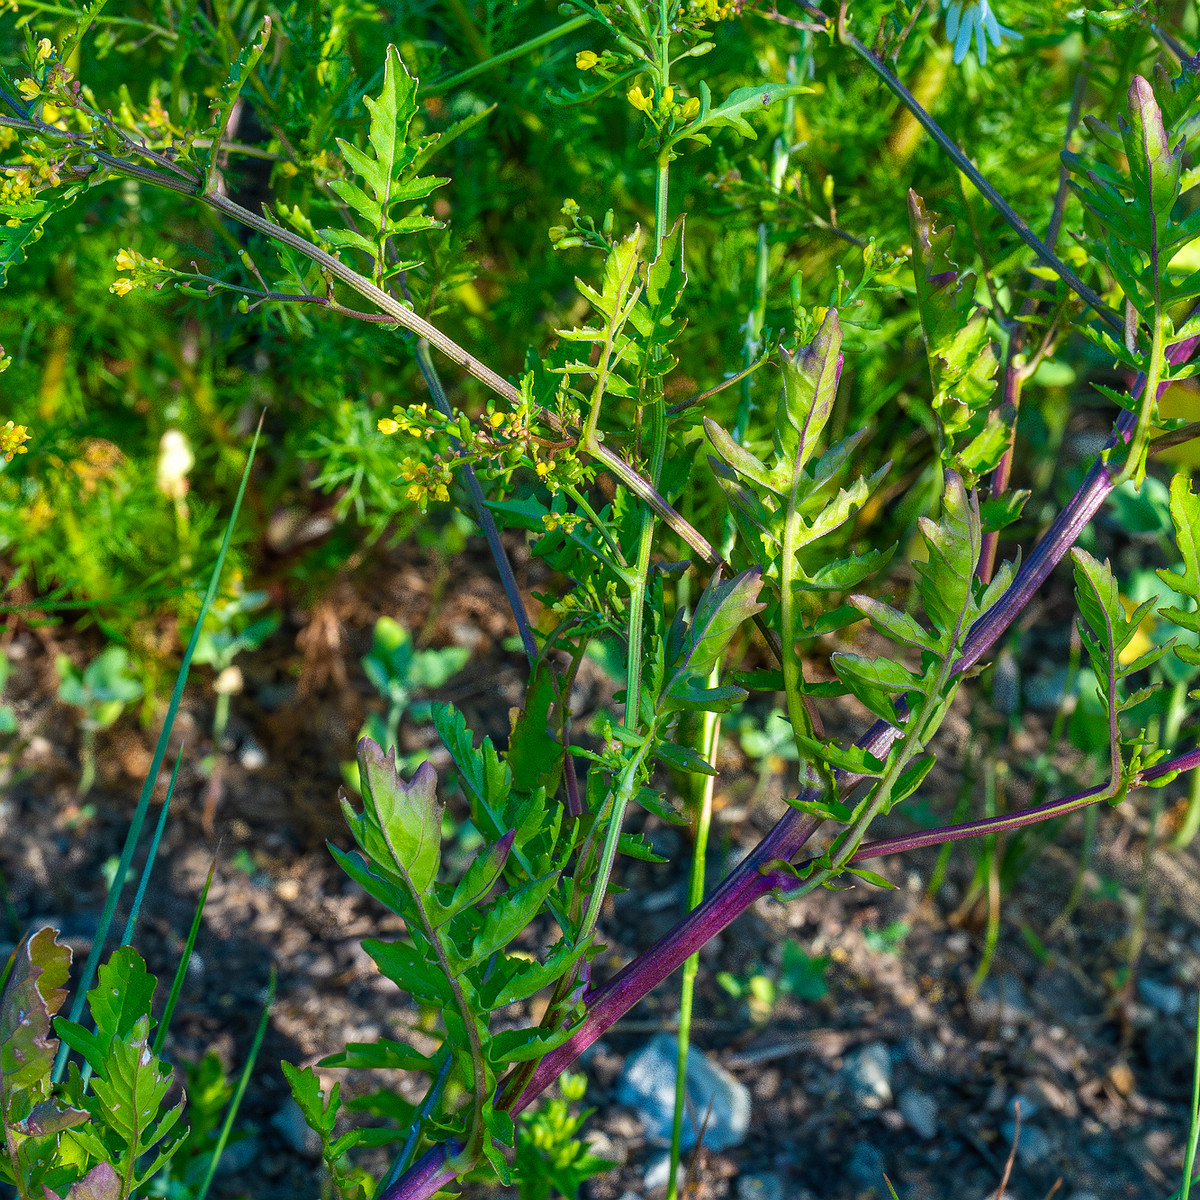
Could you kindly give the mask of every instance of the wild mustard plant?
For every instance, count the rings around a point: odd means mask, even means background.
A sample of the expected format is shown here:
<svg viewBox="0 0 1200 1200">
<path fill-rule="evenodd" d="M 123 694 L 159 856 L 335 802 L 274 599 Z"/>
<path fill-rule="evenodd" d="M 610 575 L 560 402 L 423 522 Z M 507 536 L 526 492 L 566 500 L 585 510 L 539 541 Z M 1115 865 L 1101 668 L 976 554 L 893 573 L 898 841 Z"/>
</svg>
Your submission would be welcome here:
<svg viewBox="0 0 1200 1200">
<path fill-rule="evenodd" d="M 295 50 L 315 35 L 310 16 L 250 8 L 218 30 L 207 51 L 231 64 L 207 109 L 190 85 L 189 28 L 173 49 L 169 82 L 113 118 L 70 64 L 103 5 L 93 4 L 63 45 L 29 43 L 19 79 L 2 93 L 24 157 L 0 257 L 14 267 L 57 214 L 110 176 L 185 198 L 230 243 L 235 228 L 255 233 L 254 252 L 232 246 L 212 271 L 173 266 L 169 253 L 118 252 L 120 304 L 171 285 L 193 298 L 231 296 L 248 321 L 272 312 L 289 337 L 308 337 L 317 320 L 351 322 L 368 344 L 410 347 L 433 402 L 401 394 L 376 428 L 393 446 L 397 488 L 423 512 L 451 502 L 474 516 L 488 538 L 530 662 L 528 687 L 504 748 L 476 737 L 452 705 L 431 713 L 485 843 L 462 873 L 444 870 L 436 771 L 426 762 L 405 781 L 391 752 L 364 738 L 357 754 L 363 806 L 342 800 L 357 851 L 332 850 L 349 877 L 404 920 L 404 936 L 364 943 L 381 972 L 440 1015 L 440 1045 L 429 1054 L 394 1039 L 346 1047 L 326 1064 L 424 1073 L 430 1089 L 378 1194 L 388 1200 L 431 1196 L 472 1173 L 507 1180 L 545 1169 L 517 1136 L 519 1115 L 590 1043 L 758 898 L 886 879 L 862 865 L 877 856 L 1015 829 L 1154 786 L 1200 764 L 1198 749 L 1168 757 L 1130 718 L 1143 695 L 1141 674 L 1167 653 L 1195 665 L 1198 500 L 1182 475 L 1170 487 L 1182 572 L 1167 572 L 1182 640 L 1127 658 L 1146 608 L 1127 611 L 1112 566 L 1073 544 L 1116 485 L 1144 482 L 1153 449 L 1196 432 L 1159 409 L 1160 385 L 1186 376 L 1200 332 L 1187 310 L 1200 286 L 1170 264 L 1195 236 L 1187 144 L 1200 104 L 1195 66 L 1100 91 L 1122 114 L 1063 159 L 1087 218 L 1032 170 L 1005 195 L 928 112 L 945 83 L 930 13 L 906 5 L 884 14 L 874 49 L 859 39 L 845 4 L 835 15 L 803 0 L 796 16 L 764 14 L 791 37 L 789 63 L 769 54 L 751 79 L 714 91 L 702 64 L 739 5 L 578 2 L 568 23 L 522 45 L 536 49 L 587 30 L 554 101 L 633 121 L 639 220 L 592 190 L 560 190 L 546 241 L 560 255 L 579 250 L 578 319 L 555 317 L 554 337 L 525 353 L 515 382 L 445 332 L 438 313 L 448 286 L 470 298 L 434 198 L 450 179 L 425 173 L 451 143 L 485 120 L 487 104 L 426 133 L 416 73 L 394 45 L 378 56 L 357 137 L 330 100 L 310 119 L 266 50 L 273 37 Z M 1105 784 L 1025 810 L 880 840 L 875 822 L 920 792 L 935 760 L 938 730 L 977 668 L 1066 554 L 1073 553 L 1082 643 L 1098 682 L 1110 767 Z M 669 823 L 686 821 L 656 768 L 715 776 L 711 738 L 696 744 L 689 721 L 726 713 L 753 691 L 782 692 L 800 777 L 788 811 L 746 860 L 648 952 L 602 983 L 592 972 L 619 857 L 658 857 L 624 822 L 636 806 Z M 1104 392 L 1124 410 L 1109 441 L 1030 555 L 1002 558 L 999 539 L 1021 535 L 1025 495 L 1009 488 L 1024 388 L 1072 328 L 1141 380 L 1128 392 Z M 706 163 L 708 191 L 753 215 L 753 280 L 732 316 L 695 337 L 721 349 L 712 379 L 685 374 L 693 321 L 723 251 L 716 233 L 701 241 L 681 177 L 696 181 L 692 152 Z M 851 54 L 898 99 L 908 115 L 878 111 L 872 133 L 890 149 L 865 166 L 861 128 L 843 162 L 806 160 L 800 124 L 811 119 L 832 146 L 846 117 L 813 87 L 819 60 L 832 83 Z M 884 439 L 896 462 L 866 446 L 896 390 L 853 404 L 879 360 L 857 365 L 847 339 L 920 329 L 925 359 L 897 370 L 923 433 L 918 457 L 902 439 Z M 623 712 L 594 750 L 572 739 L 571 685 L 591 641 L 617 643 L 624 657 Z M 275 190 L 261 215 L 230 194 L 233 123 L 248 105 L 261 117 Z M 321 1138 L 335 1187 L 366 1187 L 341 1161 L 357 1137 L 333 1138 L 339 1099 L 309 1072 L 290 1071 L 295 1096 Z M 530 620 L 497 530 L 526 530 L 532 551 L 572 585 L 544 597 L 544 618 Z M 910 117 L 975 191 L 929 156 L 919 192 L 897 195 L 882 218 L 865 186 L 918 154 Z M 917 529 L 910 596 L 882 598 L 879 578 L 900 551 L 869 520 L 890 505 L 908 513 Z M 975 41 L 980 72 L 1003 32 L 988 4 L 949 8 L 956 59 Z M 846 694 L 877 721 L 852 745 L 826 736 L 821 701 Z M 748 184 L 724 156 L 782 111 L 791 115 Z M 800 228 L 854 249 L 805 291 L 803 264 L 833 252 L 784 246 Z M 443 96 L 496 64 L 476 28 L 480 63 L 431 86 Z M 734 654 L 754 638 L 777 665 L 733 675 Z M 451 403 L 430 351 L 434 348 L 472 380 Z M 548 1000 L 538 1022 L 518 1026 L 498 1014 L 543 992 Z M 1074 255 L 1054 249 L 1066 212 L 1090 224 Z M 889 649 L 867 657 L 848 631 L 866 619 Z M 1049 228 L 1044 240 L 1016 210 L 1036 191 Z M 832 678 L 813 678 L 811 652 L 833 634 Z M 787 273 L 786 303 L 768 302 L 772 262 Z M 968 229 L 980 282 L 956 265 Z M 835 176 L 858 163 L 859 206 Z M 917 77 L 926 105 L 897 76 L 927 55 Z M 818 827 L 836 831 L 821 853 L 802 857 Z M 339 59 L 329 93 L 352 107 Z M 544 947 L 535 958 L 514 945 L 525 935 Z M 738 383 L 736 408 L 714 399 Z"/>
</svg>

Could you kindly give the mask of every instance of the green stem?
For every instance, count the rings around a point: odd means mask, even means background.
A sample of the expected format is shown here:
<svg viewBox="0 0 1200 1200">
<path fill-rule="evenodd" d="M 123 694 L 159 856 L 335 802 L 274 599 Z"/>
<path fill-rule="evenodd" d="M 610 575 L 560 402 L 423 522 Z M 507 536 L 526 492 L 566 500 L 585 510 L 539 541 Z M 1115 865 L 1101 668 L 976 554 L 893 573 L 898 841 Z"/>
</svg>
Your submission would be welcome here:
<svg viewBox="0 0 1200 1200">
<path fill-rule="evenodd" d="M 605 897 L 615 858 L 624 814 L 638 782 L 641 766 L 653 743 L 655 730 L 651 727 L 633 759 L 625 767 L 614 791 L 605 836 L 588 906 L 579 930 L 577 944 L 584 944 L 594 932 Z"/>
<path fill-rule="evenodd" d="M 1136 486 L 1140 487 L 1145 475 L 1145 464 L 1151 417 L 1157 402 L 1164 362 L 1165 334 L 1162 307 L 1156 296 L 1149 365 L 1137 423 L 1125 464 L 1113 486 L 1118 487 L 1131 478 L 1135 478 Z M 1155 270 L 1156 292 L 1158 275 Z"/>
<path fill-rule="evenodd" d="M 676 1084 L 666 1200 L 676 1200 L 678 1188 L 677 1175 L 682 1146 L 682 1130 L 686 1097 L 686 1075 L 695 982 L 699 965 L 699 952 L 689 957 L 683 964 L 681 982 Z M 688 912 L 698 907 L 704 897 L 706 853 L 711 823 L 714 776 L 704 775 L 702 781 L 687 901 Z M 720 735 L 719 714 L 705 710 L 702 718 L 698 749 L 707 762 L 715 764 Z M 719 684 L 719 663 L 710 674 L 707 686 L 714 687 Z"/>
<path fill-rule="evenodd" d="M 645 602 L 655 521 L 655 515 L 651 509 L 643 508 L 638 553 L 630 594 L 627 639 L 626 699 L 623 723 L 626 729 L 634 732 L 639 725 Z M 666 442 L 665 406 L 661 397 L 650 403 L 651 433 L 651 475 L 653 486 L 657 489 L 665 456 Z"/>
<path fill-rule="evenodd" d="M 1196 772 L 1192 778 L 1187 807 L 1182 824 L 1170 843 L 1173 848 L 1183 848 L 1191 844 L 1200 830 L 1200 772 Z"/>
<path fill-rule="evenodd" d="M 579 16 L 568 21 L 511 49 L 492 56 L 476 65 L 422 87 L 422 95 L 427 96 L 438 95 L 457 87 L 493 69 L 525 56 L 587 25 L 590 19 L 585 16 Z"/>
</svg>

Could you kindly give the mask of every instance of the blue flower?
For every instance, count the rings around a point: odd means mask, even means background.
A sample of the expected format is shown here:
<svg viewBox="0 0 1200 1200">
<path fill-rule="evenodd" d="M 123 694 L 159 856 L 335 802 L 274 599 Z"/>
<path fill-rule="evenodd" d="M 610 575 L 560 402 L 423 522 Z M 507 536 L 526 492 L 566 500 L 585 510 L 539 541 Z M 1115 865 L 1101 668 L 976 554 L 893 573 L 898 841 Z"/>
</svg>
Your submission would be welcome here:
<svg viewBox="0 0 1200 1200">
<path fill-rule="evenodd" d="M 942 0 L 942 7 L 946 14 L 945 23 L 947 38 L 954 43 L 954 61 L 956 65 L 962 63 L 970 49 L 973 39 L 977 45 L 977 54 L 981 65 L 986 65 L 988 40 L 997 48 L 1004 37 L 1020 40 L 1023 36 L 1014 30 L 999 24 L 991 8 L 990 0 L 972 0 L 964 5 L 963 0 Z"/>
</svg>

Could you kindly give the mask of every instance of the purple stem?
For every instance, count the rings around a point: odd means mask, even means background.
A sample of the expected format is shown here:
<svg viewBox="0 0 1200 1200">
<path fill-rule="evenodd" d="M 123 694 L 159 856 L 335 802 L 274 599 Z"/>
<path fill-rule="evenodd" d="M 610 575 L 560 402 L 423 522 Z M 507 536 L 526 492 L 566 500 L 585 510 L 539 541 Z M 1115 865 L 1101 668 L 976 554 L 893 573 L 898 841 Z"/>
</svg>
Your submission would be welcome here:
<svg viewBox="0 0 1200 1200">
<path fill-rule="evenodd" d="M 708 899 L 682 919 L 650 949 L 629 963 L 607 983 L 584 994 L 588 1011 L 569 1040 L 542 1059 L 531 1079 L 509 1110 L 515 1114 L 529 1105 L 570 1063 L 684 961 L 755 902 L 783 882 L 768 864 L 793 859 L 821 824 L 818 819 L 793 809 L 787 813 Z M 1100 459 L 1091 468 L 1077 492 L 1035 548 L 1000 601 L 971 628 L 953 673 L 958 674 L 977 664 L 1011 624 L 1073 544 L 1113 488 L 1113 476 Z M 446 1164 L 456 1148 L 444 1145 L 431 1148 L 399 1182 L 379 1194 L 376 1200 L 426 1200 L 457 1176 Z M 878 720 L 856 744 L 883 758 L 899 731 Z M 1106 447 L 1129 441 L 1137 418 L 1123 410 Z M 1174 365 L 1187 360 L 1200 344 L 1199 336 L 1170 346 L 1166 354 Z M 862 778 L 838 771 L 837 784 L 842 792 L 856 785 Z M 1164 762 L 1141 777 L 1150 780 L 1175 767 Z M 1136 400 L 1146 380 L 1140 374 L 1130 392 Z M 815 792 L 802 794 L 802 799 L 820 799 Z"/>
<path fill-rule="evenodd" d="M 851 860 L 856 862 L 984 835 L 1005 832 L 1063 815 L 1104 799 L 1112 784 L 1105 783 L 1058 800 L 1010 814 L 982 819 L 932 830 L 864 843 Z M 1130 787 L 1142 786 L 1175 771 L 1182 773 L 1200 767 L 1200 747 L 1148 768 L 1131 780 Z M 773 873 L 777 886 L 786 888 L 796 878 L 789 872 L 778 871 Z"/>
</svg>

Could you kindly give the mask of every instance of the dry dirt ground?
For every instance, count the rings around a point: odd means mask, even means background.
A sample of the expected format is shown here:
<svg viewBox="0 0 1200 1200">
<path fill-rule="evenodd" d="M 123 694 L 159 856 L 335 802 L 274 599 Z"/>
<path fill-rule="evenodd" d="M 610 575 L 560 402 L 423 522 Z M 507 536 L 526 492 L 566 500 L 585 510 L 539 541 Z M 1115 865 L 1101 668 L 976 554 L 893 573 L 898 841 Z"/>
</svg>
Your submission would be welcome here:
<svg viewBox="0 0 1200 1200">
<path fill-rule="evenodd" d="M 985 946 L 988 900 L 965 904 L 979 852 L 960 845 L 937 894 L 927 895 L 935 851 L 877 865 L 897 886 L 820 893 L 789 905 L 765 899 L 703 951 L 693 1041 L 747 1084 L 753 1104 L 750 1134 L 737 1148 L 694 1157 L 692 1197 L 882 1198 L 885 1170 L 902 1200 L 980 1200 L 998 1192 L 1012 1140 L 1014 1102 L 1020 1100 L 1026 1129 L 1006 1187 L 1012 1200 L 1058 1196 L 1080 1200 L 1166 1199 L 1179 1185 L 1188 1118 L 1200 952 L 1200 889 L 1196 850 L 1157 849 L 1145 874 L 1148 795 L 1099 814 L 1095 845 L 1074 914 L 1057 922 L 1073 886 L 1084 825 L 1080 816 L 1028 852 L 1002 884 L 998 950 L 982 989 L 969 988 Z M 472 662 L 440 695 L 460 705 L 477 734 L 505 735 L 504 711 L 521 698 L 522 660 L 501 648 L 509 629 L 500 593 L 476 549 L 453 567 L 442 598 L 431 592 L 429 564 L 403 550 L 368 577 L 339 587 L 313 612 L 290 612 L 264 649 L 241 660 L 247 688 L 234 699 L 213 838 L 202 828 L 209 783 L 200 771 L 214 699 L 207 669 L 196 670 L 171 745 L 187 744 L 178 790 L 135 943 L 161 978 L 170 979 L 214 853 L 215 877 L 167 1053 L 178 1063 L 213 1051 L 236 1073 L 249 1049 L 273 967 L 279 977 L 267 1035 L 215 1195 L 272 1200 L 327 1193 L 321 1167 L 290 1115 L 279 1060 L 309 1065 L 351 1043 L 388 1035 L 420 1040 L 424 1018 L 361 950 L 360 939 L 395 931 L 397 923 L 339 874 L 322 842 L 348 843 L 335 805 L 340 769 L 375 698 L 359 665 L 377 614 L 394 614 L 431 645 L 469 644 Z M 76 797 L 78 732 L 55 696 L 54 654 L 62 649 L 83 661 L 97 650 L 93 635 L 20 627 L 5 646 L 15 669 L 7 695 L 21 722 L 0 800 L 0 859 L 6 886 L 0 954 L 25 930 L 52 924 L 83 960 L 104 898 L 103 866 L 119 853 L 157 730 L 129 717 L 100 737 L 100 778 L 85 802 Z M 677 1020 L 677 978 L 637 1006 L 585 1059 L 596 1151 L 621 1164 L 583 1189 L 596 1200 L 645 1197 L 644 1171 L 659 1149 L 647 1141 L 638 1114 L 614 1099 L 625 1058 Z M 601 974 L 653 943 L 681 914 L 690 835 L 643 818 L 642 825 L 672 864 L 629 864 L 621 881 L 628 890 L 604 912 Z M 785 763 L 753 763 L 726 738 L 708 872 L 713 883 L 782 812 Z M 776 978 L 789 939 L 811 956 L 830 956 L 823 999 L 802 1002 L 781 989 L 772 1007 L 735 998 L 715 976 Z M 1029 765 L 1043 743 L 1049 717 L 1031 713 L 1005 736 L 1004 802 L 1018 808 L 1033 794 Z M 946 815 L 953 806 L 971 722 L 960 712 L 951 719 L 927 806 Z M 876 1042 L 886 1048 L 891 1093 L 866 1099 L 854 1087 L 855 1051 Z M 351 1098 L 387 1086 L 415 1100 L 420 1080 L 323 1069 Z M 612 686 L 597 667 L 582 682 L 579 700 L 591 709 L 608 704 Z M 405 726 L 407 749 L 431 744 L 432 731 Z M 1167 792 L 1165 827 L 1184 792 L 1179 782 Z M 833 726 L 854 732 L 858 716 L 837 712 Z M 363 1160 L 377 1172 L 387 1165 L 382 1150 Z"/>
</svg>

